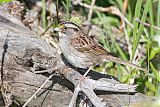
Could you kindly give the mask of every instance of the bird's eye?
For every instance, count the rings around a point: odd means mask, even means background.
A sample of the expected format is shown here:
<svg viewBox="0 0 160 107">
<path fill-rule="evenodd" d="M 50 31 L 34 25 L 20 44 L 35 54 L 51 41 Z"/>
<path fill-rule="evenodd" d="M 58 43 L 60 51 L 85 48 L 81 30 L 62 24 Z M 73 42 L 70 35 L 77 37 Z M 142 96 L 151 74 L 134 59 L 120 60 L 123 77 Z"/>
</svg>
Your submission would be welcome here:
<svg viewBox="0 0 160 107">
<path fill-rule="evenodd" d="M 64 29 L 67 29 L 67 27 L 64 27 Z"/>
</svg>

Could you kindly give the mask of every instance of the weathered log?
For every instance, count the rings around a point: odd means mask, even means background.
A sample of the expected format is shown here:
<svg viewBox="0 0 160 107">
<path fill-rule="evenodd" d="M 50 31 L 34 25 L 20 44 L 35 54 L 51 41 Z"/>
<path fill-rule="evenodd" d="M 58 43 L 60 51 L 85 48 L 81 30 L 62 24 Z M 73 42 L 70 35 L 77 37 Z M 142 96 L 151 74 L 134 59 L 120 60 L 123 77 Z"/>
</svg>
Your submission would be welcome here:
<svg viewBox="0 0 160 107">
<path fill-rule="evenodd" d="M 71 98 L 73 94 L 73 89 L 79 84 L 77 78 L 82 75 L 73 69 L 69 68 L 65 65 L 63 58 L 57 53 L 56 49 L 49 45 L 46 41 L 39 37 L 34 33 L 26 28 L 20 21 L 11 15 L 6 12 L 0 11 L 0 50 L 1 72 L 1 93 L 6 100 L 9 100 L 8 96 L 13 96 L 12 100 L 17 102 L 22 106 L 34 93 L 43 83 L 48 77 L 48 75 L 36 74 L 32 71 L 34 67 L 34 70 L 57 70 L 59 74 L 63 75 L 66 79 L 56 75 L 52 77 L 52 78 L 39 93 L 28 105 L 30 107 L 37 106 L 37 107 L 41 106 L 46 107 L 66 107 L 69 105 Z M 122 84 L 115 80 L 109 79 L 106 78 L 106 75 L 98 74 L 100 76 L 96 76 L 97 80 L 89 79 L 84 79 L 84 84 L 80 87 L 84 94 L 90 99 L 94 106 L 98 106 L 101 102 L 97 104 L 93 101 L 97 98 L 96 93 L 93 97 L 93 90 L 98 90 L 98 96 L 103 99 L 102 101 L 106 103 L 106 106 L 126 106 L 132 103 L 137 102 L 142 102 L 147 99 L 152 100 L 152 98 L 143 95 L 135 92 L 135 88 L 137 88 L 133 85 Z"/>
</svg>

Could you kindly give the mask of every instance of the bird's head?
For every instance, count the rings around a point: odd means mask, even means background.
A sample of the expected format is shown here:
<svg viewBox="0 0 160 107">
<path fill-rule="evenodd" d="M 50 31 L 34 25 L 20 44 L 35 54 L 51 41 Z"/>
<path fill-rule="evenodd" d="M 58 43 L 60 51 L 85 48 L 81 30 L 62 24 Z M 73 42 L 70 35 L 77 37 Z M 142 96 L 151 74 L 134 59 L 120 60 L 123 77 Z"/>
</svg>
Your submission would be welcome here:
<svg viewBox="0 0 160 107">
<path fill-rule="evenodd" d="M 60 22 L 62 23 L 58 24 L 59 25 L 55 28 L 53 30 L 58 32 L 60 37 L 64 36 L 62 37 L 67 36 L 73 35 L 73 34 L 78 32 L 80 30 L 79 26 L 74 23 L 70 22 Z"/>
</svg>

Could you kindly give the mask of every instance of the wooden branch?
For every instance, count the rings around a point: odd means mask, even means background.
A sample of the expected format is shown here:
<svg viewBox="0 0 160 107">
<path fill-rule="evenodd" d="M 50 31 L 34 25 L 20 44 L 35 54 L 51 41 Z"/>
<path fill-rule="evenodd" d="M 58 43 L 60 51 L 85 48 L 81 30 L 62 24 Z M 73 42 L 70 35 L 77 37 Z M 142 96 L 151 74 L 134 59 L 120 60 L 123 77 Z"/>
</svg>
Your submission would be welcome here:
<svg viewBox="0 0 160 107">
<path fill-rule="evenodd" d="M 93 6 L 93 7 L 85 3 L 82 3 L 81 0 L 77 0 L 73 1 L 74 3 L 73 4 L 77 5 L 78 3 L 81 7 L 82 6 L 89 9 L 92 8 L 99 11 L 104 12 L 108 12 L 115 15 L 119 16 L 121 18 L 122 22 L 121 28 L 123 28 L 125 25 L 125 21 L 131 28 L 135 28 L 134 27 L 127 19 L 126 17 L 125 19 L 125 17 L 120 11 L 117 7 L 114 6 L 106 7 L 107 8 L 103 7 Z"/>
<path fill-rule="evenodd" d="M 3 79 L 4 83 L 2 84 L 5 89 L 5 97 L 7 102 L 9 94 L 15 97 L 11 100 L 18 102 L 20 106 L 25 103 L 38 89 L 45 81 L 49 76 L 47 73 L 41 74 L 34 74 L 33 67 L 35 71 L 46 70 L 50 71 L 54 70 L 58 70 L 56 71 L 67 79 L 64 79 L 59 76 L 53 76 L 51 80 L 46 84 L 38 94 L 35 99 L 34 99 L 26 106 L 30 107 L 35 106 L 54 107 L 52 106 L 59 107 L 68 107 L 70 101 L 72 96 L 72 92 L 74 88 L 79 84 L 78 78 L 82 76 L 79 72 L 82 70 L 73 69 L 68 67 L 66 62 L 64 58 L 56 52 L 56 49 L 52 47 L 44 40 L 39 37 L 34 33 L 25 28 L 23 25 L 18 23 L 19 21 L 15 22 L 14 17 L 6 12 L 5 14 L 0 14 L 0 61 L 2 61 L 2 54 L 4 51 L 4 44 L 9 30 L 8 40 L 6 50 L 4 57 Z M 105 75 L 97 73 L 96 76 L 97 80 L 94 80 L 94 75 L 92 79 L 85 79 L 83 83 L 79 86 L 81 90 L 87 97 L 91 101 L 93 105 L 97 107 L 104 106 L 103 103 L 104 102 L 107 102 L 107 106 L 125 106 L 134 102 L 141 102 L 147 98 L 152 100 L 152 98 L 149 98 L 143 95 L 137 94 L 135 90 L 136 86 L 132 85 L 122 84 L 115 80 L 111 79 L 107 79 Z M 103 93 L 96 95 L 95 90 Z M 128 93 L 132 93 L 132 95 L 128 95 Z M 95 75 L 96 71 L 92 74 Z M 68 87 L 65 90 L 64 87 Z M 111 94 L 107 94 L 108 91 Z M 103 102 L 100 99 L 103 98 Z"/>
<path fill-rule="evenodd" d="M 88 19 L 89 23 L 90 22 L 92 15 L 93 11 L 93 7 L 95 4 L 96 0 L 92 0 L 91 6 L 89 10 Z"/>
</svg>

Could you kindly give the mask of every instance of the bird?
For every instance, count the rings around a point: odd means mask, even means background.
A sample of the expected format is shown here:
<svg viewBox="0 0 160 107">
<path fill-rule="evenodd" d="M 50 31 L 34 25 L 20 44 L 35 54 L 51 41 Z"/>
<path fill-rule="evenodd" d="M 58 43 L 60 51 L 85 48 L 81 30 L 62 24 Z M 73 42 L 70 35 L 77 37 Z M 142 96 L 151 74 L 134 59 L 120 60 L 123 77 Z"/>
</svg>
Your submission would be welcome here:
<svg viewBox="0 0 160 107">
<path fill-rule="evenodd" d="M 116 57 L 109 52 L 102 46 L 98 43 L 91 37 L 86 35 L 81 29 L 79 26 L 72 22 L 64 21 L 66 22 L 63 22 L 59 23 L 57 27 L 53 29 L 53 30 L 58 32 L 59 38 L 59 45 L 62 52 L 64 56 L 71 65 L 77 68 L 84 68 L 86 69 L 105 62 L 112 62 L 121 64 L 135 68 L 143 71 L 147 71 L 147 70 L 139 66 L 128 61 L 125 61 L 121 59 Z"/>
</svg>

